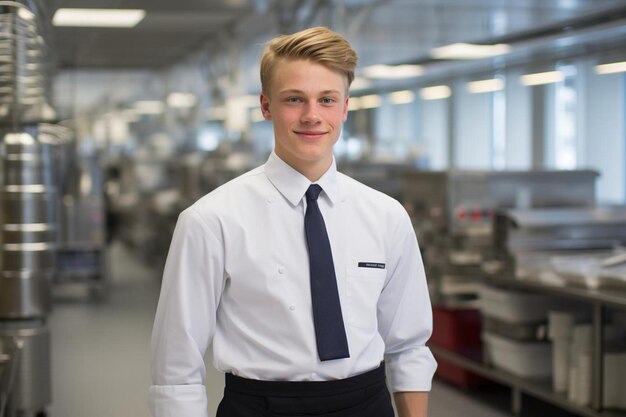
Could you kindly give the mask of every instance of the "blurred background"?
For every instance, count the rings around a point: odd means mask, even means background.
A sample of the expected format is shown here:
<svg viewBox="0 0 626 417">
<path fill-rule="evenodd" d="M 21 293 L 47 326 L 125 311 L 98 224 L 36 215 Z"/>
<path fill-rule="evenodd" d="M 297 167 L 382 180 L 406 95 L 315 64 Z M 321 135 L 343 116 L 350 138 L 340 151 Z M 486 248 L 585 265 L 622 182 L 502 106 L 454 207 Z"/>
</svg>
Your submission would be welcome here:
<svg viewBox="0 0 626 417">
<path fill-rule="evenodd" d="M 345 35 L 360 55 L 357 77 L 350 91 L 350 111 L 334 153 L 341 171 L 401 201 L 412 217 L 426 266 L 436 326 L 430 344 L 439 362 L 430 402 L 430 416 L 626 416 L 626 28 L 626 0 L 123 0 L 0 0 L 0 416 L 103 417 L 147 417 L 146 397 L 150 382 L 149 341 L 164 262 L 178 213 L 200 197 L 229 180 L 263 163 L 273 148 L 273 127 L 260 116 L 258 60 L 266 40 L 312 26 L 325 25 Z M 223 376 L 212 369 L 207 353 L 210 416 L 222 395 Z"/>
</svg>

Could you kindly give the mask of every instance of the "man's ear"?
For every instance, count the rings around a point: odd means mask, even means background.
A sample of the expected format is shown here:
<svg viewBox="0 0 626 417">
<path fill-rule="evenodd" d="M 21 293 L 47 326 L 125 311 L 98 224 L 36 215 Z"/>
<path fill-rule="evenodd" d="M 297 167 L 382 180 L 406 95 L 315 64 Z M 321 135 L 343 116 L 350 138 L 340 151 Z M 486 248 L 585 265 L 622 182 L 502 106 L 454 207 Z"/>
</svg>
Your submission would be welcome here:
<svg viewBox="0 0 626 417">
<path fill-rule="evenodd" d="M 347 95 L 344 102 L 343 115 L 343 122 L 346 122 L 348 114 L 348 108 L 349 100 L 349 96 Z"/>
<path fill-rule="evenodd" d="M 265 93 L 261 93 L 260 95 L 260 99 L 261 111 L 265 120 L 270 120 L 272 119 L 270 111 L 270 105 L 269 100 Z"/>
</svg>

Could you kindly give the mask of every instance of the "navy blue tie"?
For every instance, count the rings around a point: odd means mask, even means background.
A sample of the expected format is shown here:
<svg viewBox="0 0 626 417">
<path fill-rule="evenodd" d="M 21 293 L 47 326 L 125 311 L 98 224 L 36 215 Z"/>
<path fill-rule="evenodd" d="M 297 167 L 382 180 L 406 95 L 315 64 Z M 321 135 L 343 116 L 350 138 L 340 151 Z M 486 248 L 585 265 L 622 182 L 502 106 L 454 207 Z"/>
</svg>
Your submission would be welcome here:
<svg viewBox="0 0 626 417">
<path fill-rule="evenodd" d="M 324 221 L 317 202 L 318 197 L 322 190 L 318 184 L 312 184 L 306 192 L 307 206 L 305 217 L 305 229 L 309 254 L 310 266 L 310 279 L 313 315 L 318 354 L 321 361 L 325 361 L 350 357 L 340 303 L 331 249 Z"/>
</svg>

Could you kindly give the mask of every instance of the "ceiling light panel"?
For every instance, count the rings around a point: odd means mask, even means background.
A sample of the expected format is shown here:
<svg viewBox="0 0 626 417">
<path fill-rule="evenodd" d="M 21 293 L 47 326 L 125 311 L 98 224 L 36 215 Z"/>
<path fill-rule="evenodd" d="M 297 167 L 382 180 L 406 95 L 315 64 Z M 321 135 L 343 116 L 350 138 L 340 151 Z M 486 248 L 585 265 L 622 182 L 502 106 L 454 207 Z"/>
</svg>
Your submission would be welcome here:
<svg viewBox="0 0 626 417">
<path fill-rule="evenodd" d="M 363 107 L 361 107 L 361 102 L 360 98 L 356 97 L 350 97 L 348 103 L 348 111 L 352 111 L 359 110 Z"/>
<path fill-rule="evenodd" d="M 361 77 L 356 77 L 353 81 L 350 86 L 350 90 L 358 90 L 370 88 L 372 86 L 372 82 L 365 78 Z"/>
<path fill-rule="evenodd" d="M 139 9 L 89 9 L 67 8 L 62 8 L 57 10 L 53 17 L 52 22 L 54 26 L 83 27 L 102 27 L 131 28 L 137 25 L 145 16 L 145 10 Z"/>
<path fill-rule="evenodd" d="M 500 55 L 508 53 L 510 50 L 510 46 L 506 44 L 483 45 L 479 44 L 457 43 L 431 49 L 431 56 L 436 59 L 442 59 L 461 60 L 465 59 L 469 60 L 486 58 Z"/>
<path fill-rule="evenodd" d="M 366 95 L 368 96 L 364 96 L 360 97 L 360 102 L 362 110 L 363 109 L 370 109 L 378 107 L 382 104 L 382 100 L 380 96 L 378 95 Z"/>
<path fill-rule="evenodd" d="M 520 81 L 523 85 L 528 86 L 541 85 L 545 84 L 561 82 L 564 78 L 564 74 L 560 71 L 549 71 L 547 72 L 535 73 L 522 75 L 520 78 Z"/>
<path fill-rule="evenodd" d="M 504 81 L 501 79 L 486 79 L 488 80 L 483 80 L 468 82 L 466 86 L 468 91 L 472 93 L 483 93 L 499 91 L 504 88 Z"/>
<path fill-rule="evenodd" d="M 595 65 L 595 72 L 600 75 L 611 74 L 615 73 L 626 72 L 626 61 L 618 62 L 605 64 Z"/>
<path fill-rule="evenodd" d="M 449 98 L 451 95 L 451 90 L 449 86 L 443 85 L 438 85 L 440 86 L 435 86 L 423 88 L 420 91 L 420 97 L 424 100 L 436 100 Z"/>
<path fill-rule="evenodd" d="M 368 78 L 379 79 L 385 79 L 389 80 L 413 78 L 422 75 L 423 71 L 422 67 L 418 65 L 384 65 L 374 65 L 363 68 L 363 75 Z"/>
<path fill-rule="evenodd" d="M 396 105 L 407 104 L 414 102 L 415 98 L 415 92 L 408 90 L 399 91 L 393 92 L 389 94 L 389 100 L 391 103 Z"/>
</svg>

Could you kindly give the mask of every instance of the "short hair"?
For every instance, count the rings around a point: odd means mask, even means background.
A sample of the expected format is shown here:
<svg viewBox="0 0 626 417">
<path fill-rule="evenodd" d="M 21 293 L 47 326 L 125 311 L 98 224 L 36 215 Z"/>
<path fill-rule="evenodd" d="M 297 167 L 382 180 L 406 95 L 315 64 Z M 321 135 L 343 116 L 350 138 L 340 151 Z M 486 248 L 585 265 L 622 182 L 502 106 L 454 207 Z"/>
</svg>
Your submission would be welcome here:
<svg viewBox="0 0 626 417">
<path fill-rule="evenodd" d="M 271 78 L 277 63 L 280 59 L 296 60 L 300 59 L 309 60 L 341 73 L 346 76 L 348 88 L 353 80 L 358 57 L 355 51 L 346 39 L 341 35 L 325 27 L 314 27 L 289 35 L 281 35 L 269 41 L 266 45 L 260 61 L 260 72 L 262 91 L 267 94 Z"/>
</svg>

